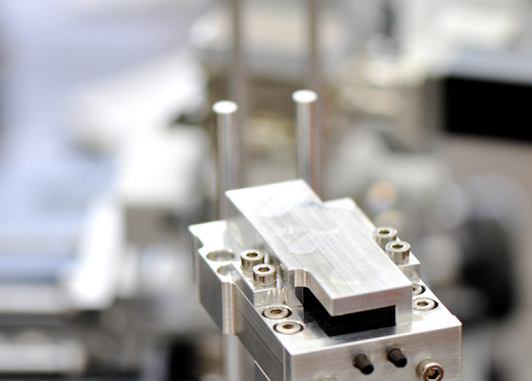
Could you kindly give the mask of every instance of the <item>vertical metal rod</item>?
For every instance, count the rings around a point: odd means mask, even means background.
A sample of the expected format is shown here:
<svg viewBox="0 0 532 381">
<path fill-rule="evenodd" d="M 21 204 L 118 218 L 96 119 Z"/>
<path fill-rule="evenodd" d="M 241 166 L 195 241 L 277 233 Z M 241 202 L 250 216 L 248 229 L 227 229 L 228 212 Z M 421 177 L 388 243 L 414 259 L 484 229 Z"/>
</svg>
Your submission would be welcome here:
<svg viewBox="0 0 532 381">
<path fill-rule="evenodd" d="M 308 105 L 312 114 L 310 122 L 307 122 L 309 127 L 308 138 L 310 142 L 308 147 L 298 145 L 298 156 L 304 155 L 309 163 L 308 173 L 304 178 L 318 195 L 322 197 L 321 190 L 321 184 L 319 181 L 319 172 L 321 171 L 320 148 L 319 144 L 322 140 L 322 128 L 324 125 L 324 108 L 322 104 L 322 100 L 317 98 Z M 320 16 L 323 6 L 322 0 L 307 0 L 308 12 L 308 26 L 309 46 L 308 59 L 307 82 L 308 89 L 321 96 L 323 89 L 320 41 L 319 35 L 320 29 Z M 304 112 L 304 106 L 299 104 L 304 102 L 298 102 L 298 129 L 301 130 L 304 116 L 299 114 Z M 298 132 L 298 136 L 306 132 Z M 300 170 L 300 177 L 304 174 Z M 301 136 L 301 140 L 305 139 Z"/>
<path fill-rule="evenodd" d="M 237 133 L 235 117 L 238 107 L 236 103 L 231 101 L 219 101 L 214 104 L 212 108 L 217 115 L 217 144 L 218 152 L 217 175 L 217 190 L 219 213 L 219 218 L 223 219 L 227 218 L 227 200 L 225 196 L 225 192 L 240 186 L 240 170 L 239 166 L 240 160 L 238 148 L 236 143 Z"/>
<path fill-rule="evenodd" d="M 322 5 L 322 0 L 308 0 L 308 21 L 309 27 L 308 31 L 309 39 L 309 67 L 307 84 L 308 88 L 319 94 L 321 93 L 322 80 L 321 79 L 321 71 L 319 31 L 319 16 Z"/>
<path fill-rule="evenodd" d="M 216 102 L 211 109 L 217 114 L 218 172 L 218 192 L 219 219 L 226 219 L 228 216 L 228 201 L 225 196 L 225 192 L 231 189 L 237 188 L 241 186 L 240 149 L 238 142 L 239 134 L 237 116 L 238 105 L 234 102 L 228 100 Z M 250 373 L 253 372 L 253 361 L 237 337 L 233 335 L 224 335 L 223 340 L 225 377 L 227 381 L 246 381 L 250 380 Z"/>
<path fill-rule="evenodd" d="M 227 219 L 227 214 L 228 201 L 225 195 L 226 190 L 242 187 L 242 175 L 245 171 L 246 153 L 245 145 L 246 137 L 246 127 L 248 112 L 248 99 L 247 78 L 243 47 L 242 18 L 242 7 L 241 0 L 229 0 L 229 4 L 232 21 L 232 60 L 229 73 L 229 96 L 237 102 L 223 103 L 221 113 L 214 109 L 219 102 L 212 108 L 218 115 L 218 194 L 220 219 Z M 246 365 L 254 363 L 249 356 L 237 337 L 233 335 L 224 335 L 223 340 L 224 351 L 223 355 L 226 381 L 248 381 L 250 372 L 246 372 Z M 240 110 L 235 116 L 237 103 Z"/>
<path fill-rule="evenodd" d="M 292 99 L 296 102 L 297 114 L 296 136 L 297 146 L 297 174 L 299 178 L 303 178 L 317 193 L 319 189 L 319 160 L 318 143 L 319 137 L 315 117 L 315 108 L 318 97 L 315 91 L 307 90 L 300 90 L 292 93 Z"/>
<path fill-rule="evenodd" d="M 236 117 L 237 127 L 236 133 L 239 150 L 241 157 L 241 170 L 245 174 L 246 151 L 245 147 L 246 135 L 246 126 L 248 115 L 248 93 L 247 70 L 245 62 L 245 53 L 243 33 L 243 11 L 242 0 L 230 0 L 230 7 L 232 31 L 232 59 L 229 74 L 229 97 L 237 103 L 239 107 L 239 111 Z"/>
</svg>

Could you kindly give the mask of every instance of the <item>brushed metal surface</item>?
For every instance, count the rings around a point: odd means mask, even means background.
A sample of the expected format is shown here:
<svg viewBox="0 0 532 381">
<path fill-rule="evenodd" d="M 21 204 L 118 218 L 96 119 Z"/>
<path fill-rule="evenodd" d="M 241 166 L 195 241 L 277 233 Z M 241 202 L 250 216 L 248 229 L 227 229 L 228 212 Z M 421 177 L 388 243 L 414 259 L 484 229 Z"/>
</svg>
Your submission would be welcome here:
<svg viewBox="0 0 532 381">
<path fill-rule="evenodd" d="M 229 228 L 233 233 L 235 248 L 242 249 L 257 245 L 256 235 L 268 247 L 269 255 L 274 255 L 281 264 L 281 271 L 284 275 L 284 281 L 291 287 L 306 287 L 310 289 L 330 315 L 334 316 L 391 306 L 396 306 L 398 323 L 410 322 L 410 313 L 411 283 L 375 242 L 371 237 L 361 231 L 354 216 L 347 211 L 343 212 L 338 208 L 332 209 L 325 206 L 305 182 L 301 180 L 287 182 L 230 191 L 226 194 L 234 207 L 229 209 Z M 257 233 L 249 236 L 250 227 Z"/>
<path fill-rule="evenodd" d="M 459 380 L 461 369 L 461 323 L 419 279 L 419 261 L 411 254 L 408 264 L 397 266 L 371 238 L 374 226 L 351 199 L 343 199 L 323 203 L 299 181 L 229 192 L 231 201 L 236 204 L 229 220 L 195 225 L 190 228 L 195 240 L 196 270 L 202 304 L 224 332 L 236 334 L 257 363 L 256 379 L 263 381 L 345 381 L 359 379 L 371 381 L 390 379 L 397 381 L 419 381 L 415 368 L 426 359 L 435 360 L 443 366 L 446 380 Z M 296 297 L 294 287 L 301 285 L 321 291 L 321 298 L 335 311 L 353 311 L 353 307 L 397 305 L 398 322 L 396 326 L 334 336 L 328 336 Z M 247 249 L 262 250 L 266 256 L 266 262 L 280 269 L 276 285 L 266 288 L 255 285 L 250 273 L 241 269 L 240 252 Z M 375 367 L 371 374 L 365 376 L 351 364 L 357 354 L 365 354 Z M 399 347 L 408 360 L 405 367 L 397 368 L 387 359 L 387 352 L 394 347 Z M 291 314 L 279 320 L 262 312 L 270 306 L 283 306 L 290 309 Z M 436 301 L 437 307 L 430 310 L 413 310 L 413 299 L 428 298 Z M 304 329 L 291 335 L 275 329 L 277 324 L 299 323 Z M 219 250 L 232 251 L 235 259 L 225 261 L 208 254 Z M 413 296 L 412 285 L 417 283 L 417 293 Z M 359 282 L 354 281 L 347 276 L 360 277 Z"/>
</svg>

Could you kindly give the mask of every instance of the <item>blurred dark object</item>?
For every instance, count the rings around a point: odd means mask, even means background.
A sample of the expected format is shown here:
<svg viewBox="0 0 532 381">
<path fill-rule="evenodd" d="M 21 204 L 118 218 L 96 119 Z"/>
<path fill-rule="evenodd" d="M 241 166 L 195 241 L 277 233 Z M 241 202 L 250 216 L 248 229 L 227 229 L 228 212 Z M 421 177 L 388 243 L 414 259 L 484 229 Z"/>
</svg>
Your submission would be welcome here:
<svg viewBox="0 0 532 381">
<path fill-rule="evenodd" d="M 509 314 L 515 306 L 516 296 L 515 275 L 513 271 L 513 259 L 512 244 L 506 228 L 498 221 L 494 219 L 484 219 L 476 218 L 468 221 L 462 228 L 462 241 L 464 257 L 461 278 L 468 286 L 473 287 L 482 293 L 486 302 L 485 309 L 485 316 L 491 318 L 502 318 Z"/>
<path fill-rule="evenodd" d="M 529 108 L 529 100 L 532 96 L 532 84 L 524 83 L 517 83 L 500 78 L 476 78 L 456 76 L 449 76 L 443 82 L 443 94 L 444 128 L 446 132 L 484 137 L 515 140 L 525 142 L 532 142 L 532 131 L 529 127 L 532 123 L 532 115 Z"/>
</svg>

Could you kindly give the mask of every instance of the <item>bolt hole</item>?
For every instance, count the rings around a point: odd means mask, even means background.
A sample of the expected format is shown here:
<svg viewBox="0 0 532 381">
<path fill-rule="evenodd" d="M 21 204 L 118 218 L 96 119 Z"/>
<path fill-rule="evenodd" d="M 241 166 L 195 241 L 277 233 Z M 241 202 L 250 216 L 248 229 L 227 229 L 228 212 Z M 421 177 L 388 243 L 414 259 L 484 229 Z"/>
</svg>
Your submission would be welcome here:
<svg viewBox="0 0 532 381">
<path fill-rule="evenodd" d="M 426 301 L 422 300 L 423 301 L 419 301 L 418 300 L 417 305 L 421 307 L 426 307 L 430 304 Z"/>
<path fill-rule="evenodd" d="M 251 258 L 255 258 L 259 256 L 260 255 L 256 252 L 248 252 L 247 254 L 246 252 L 246 257 Z"/>
<path fill-rule="evenodd" d="M 257 270 L 257 271 L 262 272 L 268 272 L 270 269 L 267 267 L 259 267 Z"/>
<path fill-rule="evenodd" d="M 404 247 L 404 245 L 402 244 L 394 244 L 393 243 L 392 248 L 397 249 L 403 249 Z"/>
<path fill-rule="evenodd" d="M 273 309 L 269 311 L 272 314 L 276 314 L 274 315 L 281 314 L 283 311 L 281 309 Z"/>
<path fill-rule="evenodd" d="M 217 272 L 221 275 L 226 276 L 230 276 L 232 272 L 232 268 L 231 264 L 227 264 L 227 265 L 220 266 L 217 270 Z"/>
<path fill-rule="evenodd" d="M 231 251 L 225 250 L 216 250 L 210 252 L 206 254 L 207 259 L 214 262 L 225 262 L 233 260 L 235 256 L 234 255 Z"/>
<path fill-rule="evenodd" d="M 285 329 L 289 330 L 290 329 L 294 328 L 295 327 L 291 324 L 284 324 L 282 327 Z"/>
<path fill-rule="evenodd" d="M 382 229 L 378 231 L 379 234 L 386 235 L 390 234 L 392 232 L 388 229 Z"/>
</svg>

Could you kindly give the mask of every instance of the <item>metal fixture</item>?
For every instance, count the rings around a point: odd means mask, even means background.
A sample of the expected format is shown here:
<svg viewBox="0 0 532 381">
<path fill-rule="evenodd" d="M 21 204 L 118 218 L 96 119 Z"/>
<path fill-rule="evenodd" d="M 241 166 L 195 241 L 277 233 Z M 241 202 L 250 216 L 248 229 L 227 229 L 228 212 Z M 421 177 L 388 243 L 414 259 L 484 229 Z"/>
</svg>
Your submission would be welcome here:
<svg viewBox="0 0 532 381">
<path fill-rule="evenodd" d="M 444 370 L 441 364 L 436 361 L 432 359 L 426 359 L 419 363 L 416 369 L 418 377 L 425 381 L 439 381 L 443 379 L 444 374 Z"/>
<path fill-rule="evenodd" d="M 372 234 L 373 238 L 378 245 L 384 250 L 387 243 L 394 241 L 397 239 L 397 230 L 393 228 L 385 226 L 381 227 L 376 228 Z"/>
<path fill-rule="evenodd" d="M 386 244 L 385 249 L 386 253 L 392 260 L 396 264 L 404 264 L 408 263 L 409 256 L 410 252 L 410 244 L 404 241 L 394 241 Z"/>
<path fill-rule="evenodd" d="M 368 378 L 412 381 L 419 377 L 416 366 L 403 365 L 407 353 L 409 359 L 437 358 L 449 381 L 459 379 L 461 362 L 461 323 L 438 300 L 431 290 L 419 280 L 419 263 L 413 253 L 409 253 L 408 264 L 395 265 L 373 239 L 374 226 L 350 198 L 323 202 L 302 179 L 227 192 L 229 219 L 191 226 L 190 230 L 195 239 L 196 270 L 201 303 L 224 333 L 234 333 L 255 361 L 256 379 L 263 381 L 299 381 L 318 380 L 328 375 L 341 379 L 357 379 L 361 372 L 369 372 L 370 367 L 355 358 L 363 353 L 374 369 Z M 231 277 L 220 275 L 217 271 L 221 263 L 208 260 L 207 253 L 222 250 L 239 253 L 250 248 L 259 248 L 269 262 L 254 265 L 252 273 L 244 270 L 240 256 L 221 264 L 233 266 Z M 429 371 L 421 370 L 420 374 L 427 374 L 427 381 L 443 373 L 433 366 Z M 416 283 L 423 286 L 423 297 L 412 298 Z M 437 313 L 417 313 L 428 306 L 438 306 Z"/>
<path fill-rule="evenodd" d="M 374 369 L 373 365 L 369 359 L 365 354 L 359 354 L 354 358 L 353 362 L 353 366 L 361 371 L 363 374 L 368 375 L 372 373 L 373 373 Z"/>
<path fill-rule="evenodd" d="M 240 256 L 241 260 L 241 265 L 244 270 L 245 271 L 252 272 L 253 267 L 259 264 L 260 264 L 264 263 L 264 255 L 261 251 L 255 250 L 247 250 L 243 252 L 242 252 Z"/>
</svg>

